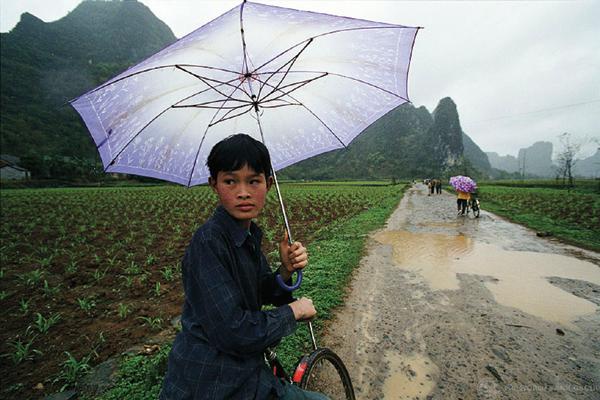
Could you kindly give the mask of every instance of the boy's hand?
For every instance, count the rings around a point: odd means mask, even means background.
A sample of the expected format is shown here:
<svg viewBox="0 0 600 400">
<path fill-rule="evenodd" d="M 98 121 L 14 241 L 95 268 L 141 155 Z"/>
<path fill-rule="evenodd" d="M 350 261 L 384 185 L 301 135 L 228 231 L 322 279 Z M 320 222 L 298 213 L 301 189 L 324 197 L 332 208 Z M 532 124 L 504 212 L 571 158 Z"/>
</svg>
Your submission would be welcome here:
<svg viewBox="0 0 600 400">
<path fill-rule="evenodd" d="M 288 235 L 286 231 L 279 245 L 280 259 L 282 264 L 278 271 L 285 282 L 290 278 L 294 271 L 305 268 L 308 263 L 308 256 L 306 248 L 299 242 L 294 242 L 291 246 L 288 242 Z"/>
<path fill-rule="evenodd" d="M 294 314 L 295 319 L 298 321 L 308 320 L 313 318 L 317 313 L 314 307 L 312 300 L 308 298 L 303 297 L 289 304 Z"/>
</svg>

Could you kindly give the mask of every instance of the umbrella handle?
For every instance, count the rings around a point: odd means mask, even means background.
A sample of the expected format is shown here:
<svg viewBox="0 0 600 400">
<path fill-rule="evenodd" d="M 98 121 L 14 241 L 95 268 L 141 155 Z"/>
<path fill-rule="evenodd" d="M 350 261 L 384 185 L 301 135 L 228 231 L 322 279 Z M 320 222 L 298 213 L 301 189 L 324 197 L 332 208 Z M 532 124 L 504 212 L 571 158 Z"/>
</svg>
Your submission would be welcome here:
<svg viewBox="0 0 600 400">
<path fill-rule="evenodd" d="M 296 270 L 297 276 L 296 284 L 295 282 L 293 285 L 289 286 L 283 281 L 283 279 L 279 273 L 276 276 L 277 283 L 278 283 L 281 288 L 285 290 L 290 292 L 295 290 L 299 288 L 301 285 L 303 277 L 303 274 L 301 270 Z"/>
</svg>

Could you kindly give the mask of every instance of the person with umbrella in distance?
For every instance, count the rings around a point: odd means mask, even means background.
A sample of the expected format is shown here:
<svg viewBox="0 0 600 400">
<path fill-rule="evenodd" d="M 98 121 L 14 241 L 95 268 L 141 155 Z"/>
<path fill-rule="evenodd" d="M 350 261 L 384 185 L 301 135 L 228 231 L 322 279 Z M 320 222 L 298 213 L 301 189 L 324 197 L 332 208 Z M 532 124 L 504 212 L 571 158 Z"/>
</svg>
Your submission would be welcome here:
<svg viewBox="0 0 600 400">
<path fill-rule="evenodd" d="M 457 191 L 457 207 L 458 215 L 464 215 L 466 212 L 468 202 L 470 199 L 470 193 L 475 191 L 477 188 L 476 182 L 469 177 L 460 175 L 451 177 L 449 181 L 450 185 Z"/>
<path fill-rule="evenodd" d="M 317 314 L 312 302 L 309 298 L 294 299 L 289 291 L 285 291 L 275 282 L 277 273 L 290 284 L 292 272 L 306 268 L 308 261 L 307 250 L 299 241 L 289 244 L 286 236 L 279 245 L 281 265 L 276 273 L 272 272 L 261 249 L 262 232 L 253 221 L 262 211 L 272 182 L 270 157 L 267 148 L 260 142 L 247 135 L 237 134 L 224 139 L 213 147 L 208 157 L 207 165 L 210 171 L 209 185 L 218 197 L 219 203 L 212 217 L 197 230 L 186 250 L 182 263 L 182 274 L 185 298 L 181 320 L 182 329 L 175 339 L 168 361 L 168 368 L 160 396 L 160 400 L 207 399 L 302 399 L 327 400 L 326 396 L 313 392 L 308 392 L 275 377 L 264 362 L 263 351 L 294 332 L 298 321 L 312 318 Z M 275 304 L 273 309 L 262 311 L 262 304 Z"/>
<path fill-rule="evenodd" d="M 457 210 L 459 215 L 464 215 L 466 211 L 467 205 L 470 198 L 470 193 L 459 190 L 457 190 Z"/>
</svg>

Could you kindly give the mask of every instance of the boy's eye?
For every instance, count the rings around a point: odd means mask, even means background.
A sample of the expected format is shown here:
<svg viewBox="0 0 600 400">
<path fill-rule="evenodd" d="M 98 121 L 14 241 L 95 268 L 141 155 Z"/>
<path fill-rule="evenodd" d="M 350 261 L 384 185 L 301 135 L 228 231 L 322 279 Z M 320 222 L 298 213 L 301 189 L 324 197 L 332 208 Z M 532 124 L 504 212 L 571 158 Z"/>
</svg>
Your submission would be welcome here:
<svg viewBox="0 0 600 400">
<path fill-rule="evenodd" d="M 225 184 L 230 185 L 234 183 L 235 181 L 232 179 L 225 179 L 224 182 Z"/>
</svg>

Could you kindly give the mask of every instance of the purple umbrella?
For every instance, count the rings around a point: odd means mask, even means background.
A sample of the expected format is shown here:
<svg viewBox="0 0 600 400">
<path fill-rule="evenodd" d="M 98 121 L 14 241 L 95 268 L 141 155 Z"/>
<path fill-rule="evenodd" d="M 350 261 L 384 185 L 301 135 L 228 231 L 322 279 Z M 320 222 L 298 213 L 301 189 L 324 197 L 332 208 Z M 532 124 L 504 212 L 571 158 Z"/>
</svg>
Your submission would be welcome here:
<svg viewBox="0 0 600 400">
<path fill-rule="evenodd" d="M 289 9 L 244 1 L 239 5 L 159 52 L 71 102 L 84 121 L 96 144 L 106 171 L 149 176 L 191 186 L 205 183 L 210 175 L 204 163 L 213 145 L 231 134 L 244 132 L 262 141 L 270 151 L 274 171 L 315 155 L 346 146 L 369 125 L 392 109 L 408 101 L 407 82 L 412 49 L 418 28 Z M 275 183 L 290 241 L 292 237 L 275 175 Z"/>
<path fill-rule="evenodd" d="M 449 182 L 452 187 L 459 191 L 470 193 L 477 191 L 477 185 L 475 181 L 469 177 L 460 175 L 458 176 L 454 176 L 450 178 Z"/>
</svg>

